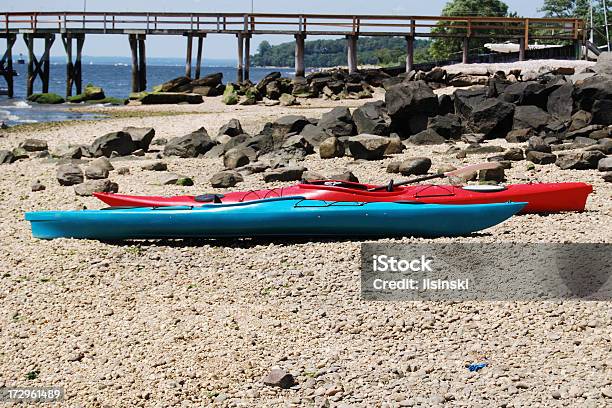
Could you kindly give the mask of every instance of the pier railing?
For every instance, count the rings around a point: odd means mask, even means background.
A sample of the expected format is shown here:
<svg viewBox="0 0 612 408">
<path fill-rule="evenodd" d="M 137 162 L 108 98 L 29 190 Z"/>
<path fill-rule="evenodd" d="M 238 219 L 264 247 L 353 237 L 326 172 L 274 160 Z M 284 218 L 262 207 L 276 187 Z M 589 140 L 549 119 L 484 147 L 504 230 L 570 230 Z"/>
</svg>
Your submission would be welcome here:
<svg viewBox="0 0 612 408">
<path fill-rule="evenodd" d="M 133 12 L 11 12 L 0 14 L 0 29 L 8 33 L 53 33 L 76 32 L 96 34 L 128 34 L 133 33 L 149 35 L 182 35 L 190 33 L 280 34 L 397 36 L 408 35 L 423 37 L 448 36 L 453 37 L 521 38 L 568 40 L 580 39 L 584 32 L 584 21 L 573 18 L 526 18 L 461 16 L 457 17 L 429 16 L 371 15 L 287 14 L 199 13 Z M 452 33 L 432 32 L 433 28 L 452 29 Z"/>
</svg>

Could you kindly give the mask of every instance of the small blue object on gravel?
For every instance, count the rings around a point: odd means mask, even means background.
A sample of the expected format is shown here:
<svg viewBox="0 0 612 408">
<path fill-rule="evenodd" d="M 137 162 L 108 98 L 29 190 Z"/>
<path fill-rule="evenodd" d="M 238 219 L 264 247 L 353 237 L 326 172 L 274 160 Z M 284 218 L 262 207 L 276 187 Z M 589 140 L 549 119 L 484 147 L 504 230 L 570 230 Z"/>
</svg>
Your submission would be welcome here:
<svg viewBox="0 0 612 408">
<path fill-rule="evenodd" d="M 473 363 L 468 366 L 468 370 L 472 372 L 480 370 L 488 365 L 487 363 Z"/>
</svg>

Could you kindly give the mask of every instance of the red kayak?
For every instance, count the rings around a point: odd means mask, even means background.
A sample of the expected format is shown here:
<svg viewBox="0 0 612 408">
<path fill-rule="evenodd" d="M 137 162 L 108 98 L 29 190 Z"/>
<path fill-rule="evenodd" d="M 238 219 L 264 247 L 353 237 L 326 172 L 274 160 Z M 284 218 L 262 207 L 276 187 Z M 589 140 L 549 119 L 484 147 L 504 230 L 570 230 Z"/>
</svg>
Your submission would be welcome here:
<svg viewBox="0 0 612 408">
<path fill-rule="evenodd" d="M 343 181 L 316 181 L 282 188 L 213 194 L 166 197 L 162 196 L 135 196 L 107 193 L 94 193 L 95 196 L 110 206 L 131 207 L 192 206 L 214 203 L 228 203 L 248 201 L 276 197 L 299 196 L 309 199 L 329 201 L 352 202 L 411 201 L 439 204 L 475 204 L 498 203 L 511 201 L 528 203 L 521 213 L 549 213 L 567 211 L 583 211 L 588 196 L 592 191 L 592 186 L 584 183 L 547 183 L 519 184 L 504 186 L 466 186 L 460 187 L 445 185 L 391 186 L 385 190 L 367 191 L 377 186 Z"/>
</svg>

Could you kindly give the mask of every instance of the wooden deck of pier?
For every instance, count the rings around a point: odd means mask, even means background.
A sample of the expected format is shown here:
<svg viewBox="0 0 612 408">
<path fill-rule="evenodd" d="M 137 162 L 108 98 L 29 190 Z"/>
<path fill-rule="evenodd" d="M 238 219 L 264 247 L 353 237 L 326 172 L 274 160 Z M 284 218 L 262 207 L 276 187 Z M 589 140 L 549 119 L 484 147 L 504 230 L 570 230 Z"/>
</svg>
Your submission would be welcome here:
<svg viewBox="0 0 612 408">
<path fill-rule="evenodd" d="M 307 36 L 344 36 L 347 40 L 347 61 L 350 73 L 357 71 L 357 42 L 359 36 L 397 36 L 406 38 L 406 70 L 413 69 L 413 42 L 416 37 L 450 37 L 463 39 L 463 62 L 468 63 L 470 38 L 494 38 L 519 41 L 520 47 L 520 59 L 524 59 L 526 47 L 529 41 L 540 40 L 572 41 L 576 47 L 576 57 L 580 58 L 579 51 L 586 40 L 585 24 L 581 19 L 560 18 L 452 17 L 430 16 L 292 14 L 113 12 L 13 12 L 0 14 L 0 38 L 6 38 L 6 50 L 0 62 L 0 72 L 7 82 L 9 95 L 13 96 L 13 89 L 12 70 L 12 50 L 18 35 L 22 35 L 28 48 L 28 62 L 27 93 L 32 95 L 35 79 L 41 78 L 43 92 L 47 92 L 49 84 L 49 53 L 56 36 L 60 34 L 67 55 L 66 82 L 66 95 L 71 96 L 74 87 L 79 94 L 82 86 L 81 57 L 86 35 L 126 35 L 132 51 L 132 92 L 146 90 L 146 37 L 150 35 L 172 35 L 186 37 L 187 49 L 185 75 L 191 77 L 193 38 L 198 39 L 195 66 L 195 78 L 200 76 L 204 40 L 209 34 L 234 35 L 237 39 L 237 81 L 249 79 L 250 57 L 250 39 L 255 35 L 293 35 L 296 41 L 295 58 L 295 76 L 304 76 L 304 41 Z M 34 45 L 36 41 L 44 42 L 44 53 L 40 56 L 35 56 Z M 431 31 L 438 26 L 453 30 L 444 34 Z"/>
</svg>

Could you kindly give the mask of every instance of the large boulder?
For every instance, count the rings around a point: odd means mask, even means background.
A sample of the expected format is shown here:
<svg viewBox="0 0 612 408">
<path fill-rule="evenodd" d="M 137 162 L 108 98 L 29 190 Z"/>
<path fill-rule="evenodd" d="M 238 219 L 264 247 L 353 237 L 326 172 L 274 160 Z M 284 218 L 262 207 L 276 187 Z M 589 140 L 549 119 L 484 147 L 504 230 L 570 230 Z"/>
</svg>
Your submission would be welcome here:
<svg viewBox="0 0 612 408">
<path fill-rule="evenodd" d="M 278 79 L 281 78 L 281 73 L 277 71 L 268 74 L 262 79 L 257 83 L 256 88 L 259 92 L 261 95 L 265 94 L 266 88 L 269 83 Z"/>
<path fill-rule="evenodd" d="M 428 123 L 428 128 L 432 129 L 442 136 L 448 139 L 457 139 L 462 135 L 463 131 L 463 127 L 460 119 L 457 115 L 451 114 L 447 114 L 442 116 L 440 115 L 433 117 L 429 118 Z"/>
<path fill-rule="evenodd" d="M 591 69 L 598 74 L 612 77 L 612 52 L 602 52 L 598 57 L 597 63 Z"/>
<path fill-rule="evenodd" d="M 465 121 L 470 119 L 475 108 L 483 103 L 487 100 L 486 89 L 478 88 L 480 89 L 472 89 L 466 90 L 460 89 L 455 91 L 454 96 L 454 109 L 456 114 Z"/>
<path fill-rule="evenodd" d="M 310 144 L 314 146 L 318 146 L 325 140 L 332 136 L 327 133 L 317 126 L 311 124 L 307 124 L 299 134 L 304 137 Z"/>
<path fill-rule="evenodd" d="M 158 86 L 154 87 L 154 90 L 158 92 L 173 92 L 178 90 L 178 88 L 191 83 L 191 79 L 185 76 L 181 76 L 170 80 Z"/>
<path fill-rule="evenodd" d="M 606 125 L 612 125 L 612 100 L 608 99 L 598 100 L 593 103 L 592 110 L 592 118 L 591 123 L 595 124 Z"/>
<path fill-rule="evenodd" d="M 53 93 L 36 93 L 38 94 L 33 94 L 28 97 L 28 101 L 33 102 L 40 104 L 60 104 L 65 102 L 64 98 L 57 94 Z"/>
<path fill-rule="evenodd" d="M 551 146 L 547 143 L 545 141 L 542 137 L 537 136 L 533 136 L 529 138 L 528 143 L 527 151 L 535 151 L 547 153 L 551 153 Z"/>
<path fill-rule="evenodd" d="M 353 121 L 355 124 L 357 132 L 360 134 L 388 135 L 390 131 L 390 119 L 383 101 L 378 101 L 374 102 L 369 102 L 354 110 L 352 117 Z"/>
<path fill-rule="evenodd" d="M 349 137 L 348 142 L 348 146 L 352 156 L 356 159 L 377 160 L 382 159 L 387 148 L 390 142 L 390 138 L 381 136 L 365 134 L 360 134 L 360 135 Z"/>
<path fill-rule="evenodd" d="M 526 160 L 531 162 L 535 164 L 539 164 L 543 165 L 556 163 L 557 156 L 551 153 L 542 152 L 536 151 L 528 151 L 526 156 Z"/>
<path fill-rule="evenodd" d="M 255 160 L 256 156 L 256 152 L 251 148 L 244 147 L 242 148 L 234 148 L 227 151 L 224 155 L 224 167 L 227 169 L 235 169 L 246 165 Z"/>
<path fill-rule="evenodd" d="M 433 129 L 427 129 L 423 131 L 409 137 L 407 140 L 409 143 L 417 145 L 433 145 L 444 144 L 447 140 Z"/>
<path fill-rule="evenodd" d="M 500 96 L 501 100 L 519 105 L 536 105 L 540 106 L 547 103 L 546 102 L 539 93 L 546 87 L 544 85 L 534 81 L 527 81 L 523 82 L 519 82 L 509 85 Z"/>
<path fill-rule="evenodd" d="M 431 159 L 424 157 L 417 157 L 419 158 L 414 158 L 403 161 L 399 166 L 399 171 L 402 175 L 406 176 L 413 175 L 422 175 L 427 174 L 432 165 Z"/>
<path fill-rule="evenodd" d="M 94 157 L 98 157 L 103 156 L 110 157 L 113 152 L 116 152 L 118 155 L 123 156 L 128 155 L 137 150 L 137 148 L 129 133 L 122 131 L 117 132 L 112 132 L 95 139 L 89 149 L 91 153 Z"/>
<path fill-rule="evenodd" d="M 281 168 L 265 173 L 263 177 L 265 182 L 286 181 L 297 181 L 301 180 L 306 168 L 299 166 L 290 166 Z"/>
<path fill-rule="evenodd" d="M 567 83 L 558 88 L 549 95 L 547 102 L 547 109 L 548 113 L 554 116 L 554 117 L 563 121 L 569 121 L 571 118 L 573 107 L 573 102 L 572 95 L 574 91 L 574 87 L 572 83 Z"/>
<path fill-rule="evenodd" d="M 33 152 L 44 151 L 48 150 L 48 145 L 46 140 L 45 140 L 29 138 L 21 142 L 19 146 L 28 152 Z"/>
<path fill-rule="evenodd" d="M 0 164 L 9 164 L 14 162 L 15 158 L 12 152 L 8 150 L 0 150 Z"/>
<path fill-rule="evenodd" d="M 220 128 L 218 132 L 218 136 L 225 135 L 232 137 L 242 134 L 244 134 L 244 132 L 240 122 L 238 119 L 232 119 Z"/>
<path fill-rule="evenodd" d="M 194 104 L 199 104 L 203 102 L 202 95 L 191 93 L 167 92 L 153 92 L 151 93 L 147 93 L 143 95 L 139 98 L 140 102 L 144 105 L 163 104 L 177 104 L 181 103 Z"/>
<path fill-rule="evenodd" d="M 414 82 L 402 83 L 392 86 L 385 94 L 385 101 L 389 116 L 393 119 L 400 118 L 418 113 L 426 114 L 432 116 L 436 114 L 438 109 L 438 99 L 429 86 L 423 81 L 416 81 Z"/>
<path fill-rule="evenodd" d="M 586 79 L 576 86 L 573 96 L 577 109 L 585 110 L 590 112 L 592 110 L 594 102 L 606 99 L 608 100 L 612 100 L 612 76 L 597 75 Z"/>
<path fill-rule="evenodd" d="M 150 145 L 155 135 L 155 131 L 154 128 L 148 127 L 127 127 L 122 130 L 129 134 L 134 144 L 136 149 L 141 149 L 145 151 L 148 151 Z"/>
<path fill-rule="evenodd" d="M 324 159 L 344 156 L 345 150 L 344 144 L 337 139 L 337 138 L 332 136 L 326 139 L 320 143 L 319 147 L 319 151 L 320 157 Z"/>
<path fill-rule="evenodd" d="M 201 154 L 205 154 L 209 150 L 215 145 L 209 136 L 205 128 L 201 127 L 201 128 L 191 133 L 181 137 L 177 137 L 170 139 L 164 148 L 164 156 L 176 156 L 184 158 L 195 157 Z"/>
<path fill-rule="evenodd" d="M 537 131 L 544 129 L 551 121 L 551 117 L 548 113 L 536 106 L 530 105 L 525 106 L 517 106 L 514 112 L 513 128 L 516 129 L 531 128 Z"/>
<path fill-rule="evenodd" d="M 217 72 L 218 73 L 213 73 L 205 76 L 201 78 L 192 80 L 190 84 L 194 87 L 212 87 L 212 88 L 216 87 L 222 83 L 223 73 Z"/>
<path fill-rule="evenodd" d="M 306 117 L 299 115 L 288 115 L 282 117 L 271 123 L 267 123 L 262 131 L 262 133 L 271 135 L 274 143 L 274 148 L 280 148 L 285 141 L 289 133 L 300 133 L 309 122 Z"/>
<path fill-rule="evenodd" d="M 471 111 L 471 115 L 467 118 L 462 118 L 468 129 L 472 132 L 485 134 L 486 137 L 505 137 L 512 128 L 515 105 L 495 99 L 488 99 L 474 107 Z"/>
<path fill-rule="evenodd" d="M 79 184 L 83 182 L 84 178 L 83 172 L 79 166 L 72 164 L 65 164 L 59 166 L 56 170 L 56 177 L 60 185 L 67 186 Z"/>
<path fill-rule="evenodd" d="M 337 107 L 323 114 L 317 126 L 327 133 L 337 137 L 354 135 L 355 125 L 351 116 L 349 109 L 345 107 Z"/>
<path fill-rule="evenodd" d="M 606 156 L 600 151 L 595 150 L 593 151 L 587 151 L 568 153 L 564 155 L 560 155 L 555 162 L 556 165 L 563 170 L 570 170 L 568 169 L 580 170 L 597 169 L 599 161 Z"/>
</svg>

